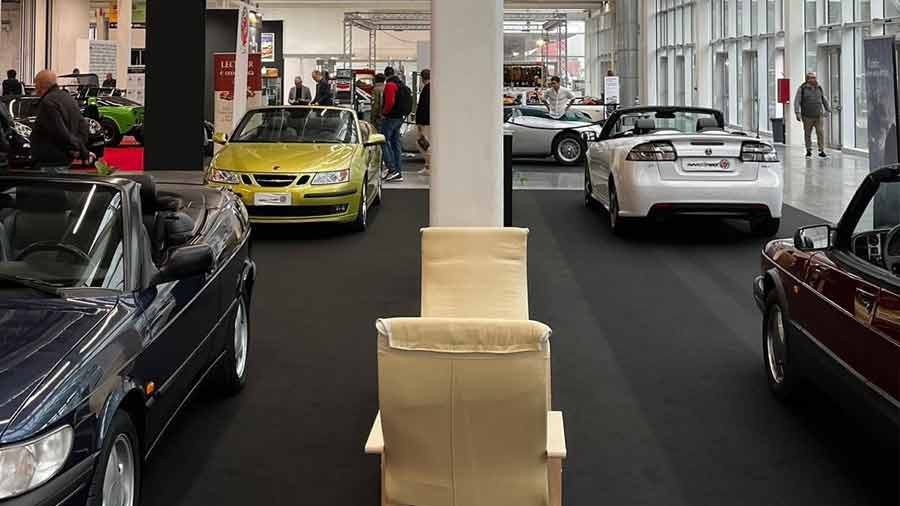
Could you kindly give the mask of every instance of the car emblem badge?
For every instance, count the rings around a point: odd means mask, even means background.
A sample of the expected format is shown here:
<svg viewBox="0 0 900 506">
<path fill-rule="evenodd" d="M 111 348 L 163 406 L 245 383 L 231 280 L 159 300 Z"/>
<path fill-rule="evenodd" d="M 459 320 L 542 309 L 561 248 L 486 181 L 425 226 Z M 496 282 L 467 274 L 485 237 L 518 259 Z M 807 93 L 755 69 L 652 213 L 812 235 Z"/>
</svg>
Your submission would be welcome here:
<svg viewBox="0 0 900 506">
<path fill-rule="evenodd" d="M 720 167 L 724 170 L 728 170 L 730 167 L 730 162 L 727 160 L 722 159 L 720 163 Z"/>
<path fill-rule="evenodd" d="M 707 148 L 705 151 L 706 156 L 712 156 L 713 152 L 711 148 Z"/>
</svg>

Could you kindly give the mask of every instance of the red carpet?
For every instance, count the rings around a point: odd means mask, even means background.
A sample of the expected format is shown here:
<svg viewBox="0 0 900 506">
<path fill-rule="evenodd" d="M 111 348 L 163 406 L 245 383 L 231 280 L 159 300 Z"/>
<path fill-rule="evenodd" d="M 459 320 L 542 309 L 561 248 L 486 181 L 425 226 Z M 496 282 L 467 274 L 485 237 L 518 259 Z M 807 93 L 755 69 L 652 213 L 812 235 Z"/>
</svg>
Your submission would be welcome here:
<svg viewBox="0 0 900 506">
<path fill-rule="evenodd" d="M 144 168 L 144 148 L 136 145 L 132 147 L 124 147 L 106 148 L 103 160 L 110 166 L 121 172 L 142 172 Z"/>
</svg>

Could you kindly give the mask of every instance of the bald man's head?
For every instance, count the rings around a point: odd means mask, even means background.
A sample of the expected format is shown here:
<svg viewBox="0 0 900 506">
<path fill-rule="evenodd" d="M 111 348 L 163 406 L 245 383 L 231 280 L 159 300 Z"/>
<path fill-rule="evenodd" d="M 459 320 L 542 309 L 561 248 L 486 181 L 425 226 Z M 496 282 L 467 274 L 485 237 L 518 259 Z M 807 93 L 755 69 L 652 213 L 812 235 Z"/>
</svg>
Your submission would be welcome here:
<svg viewBox="0 0 900 506">
<path fill-rule="evenodd" d="M 41 70 L 36 76 L 34 82 L 37 96 L 44 96 L 53 86 L 57 84 L 57 77 L 55 73 L 49 70 Z"/>
</svg>

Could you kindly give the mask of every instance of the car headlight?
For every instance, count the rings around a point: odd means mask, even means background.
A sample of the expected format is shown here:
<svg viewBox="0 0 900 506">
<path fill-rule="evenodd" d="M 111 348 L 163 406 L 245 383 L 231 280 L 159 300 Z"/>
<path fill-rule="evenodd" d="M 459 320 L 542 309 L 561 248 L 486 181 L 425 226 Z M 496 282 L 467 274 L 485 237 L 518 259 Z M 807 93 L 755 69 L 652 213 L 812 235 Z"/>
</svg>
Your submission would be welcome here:
<svg viewBox="0 0 900 506">
<path fill-rule="evenodd" d="M 233 172 L 212 168 L 211 168 L 207 176 L 208 182 L 227 184 L 241 184 L 240 176 Z"/>
<path fill-rule="evenodd" d="M 43 484 L 49 480 L 63 467 L 71 451 L 73 442 L 73 429 L 69 426 L 65 426 L 51 433 L 29 442 L 0 449 L 0 500 L 19 495 L 31 490 Z"/>
<path fill-rule="evenodd" d="M 100 135 L 102 131 L 102 127 L 99 122 L 93 119 L 87 118 L 88 123 L 89 127 L 89 132 L 91 136 L 95 136 Z"/>
<path fill-rule="evenodd" d="M 317 173 L 314 177 L 311 184 L 314 185 L 329 185 L 345 183 L 349 182 L 351 172 L 348 168 L 343 170 L 326 172 Z"/>
<path fill-rule="evenodd" d="M 14 130 L 20 135 L 26 138 L 26 139 L 30 139 L 32 132 L 32 128 L 22 123 L 18 122 L 14 122 Z"/>
</svg>

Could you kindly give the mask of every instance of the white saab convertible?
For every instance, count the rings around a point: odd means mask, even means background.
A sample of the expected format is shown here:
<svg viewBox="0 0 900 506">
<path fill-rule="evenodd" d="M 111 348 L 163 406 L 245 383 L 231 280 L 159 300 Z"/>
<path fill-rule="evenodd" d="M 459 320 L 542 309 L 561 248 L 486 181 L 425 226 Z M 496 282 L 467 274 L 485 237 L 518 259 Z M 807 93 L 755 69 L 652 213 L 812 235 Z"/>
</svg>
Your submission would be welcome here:
<svg viewBox="0 0 900 506">
<path fill-rule="evenodd" d="M 779 230 L 783 201 L 783 169 L 773 145 L 741 133 L 725 131 L 723 113 L 712 109 L 658 106 L 620 109 L 611 115 L 598 136 L 584 135 L 589 144 L 585 175 L 585 203 L 589 208 L 600 204 L 607 209 L 612 230 L 619 235 L 642 218 L 663 218 L 673 215 L 708 215 L 749 220 L 752 233 L 773 237 Z"/>
</svg>

